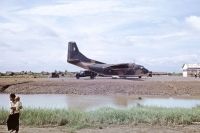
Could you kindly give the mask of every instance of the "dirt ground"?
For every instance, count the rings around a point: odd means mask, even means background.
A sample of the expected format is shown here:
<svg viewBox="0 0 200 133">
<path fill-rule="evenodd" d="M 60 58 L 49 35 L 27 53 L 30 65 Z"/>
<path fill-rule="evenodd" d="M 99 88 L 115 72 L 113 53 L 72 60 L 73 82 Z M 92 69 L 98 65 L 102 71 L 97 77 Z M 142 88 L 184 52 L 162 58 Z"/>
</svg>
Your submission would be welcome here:
<svg viewBox="0 0 200 133">
<path fill-rule="evenodd" d="M 45 94 L 49 93 L 54 94 L 67 94 L 90 95 L 113 95 L 117 94 L 128 95 L 138 95 L 161 96 L 200 96 L 200 79 L 191 78 L 187 78 L 172 76 L 156 76 L 151 78 L 133 79 L 135 78 L 129 79 L 120 79 L 102 78 L 98 78 L 91 80 L 88 78 L 83 78 L 78 80 L 74 78 L 67 78 L 53 79 L 49 78 L 43 79 L 27 79 L 27 82 L 23 80 L 17 79 L 12 82 L 12 85 L 10 82 L 11 79 L 4 79 L 0 78 L 0 87 L 1 93 L 12 93 L 10 92 L 25 94 Z"/>
<path fill-rule="evenodd" d="M 20 127 L 20 133 L 73 133 L 71 132 L 80 133 L 199 133 L 200 131 L 200 125 L 194 125 L 182 126 L 184 125 L 178 126 L 169 127 L 163 126 L 159 126 L 141 125 L 136 125 L 138 126 L 132 125 L 122 125 L 120 126 L 112 126 L 100 128 L 87 129 L 83 129 L 75 131 L 70 129 L 68 129 L 65 127 L 52 127 L 42 128 L 24 127 Z M 5 125 L 1 125 L 0 128 L 0 133 L 8 133 L 8 132 Z"/>
</svg>

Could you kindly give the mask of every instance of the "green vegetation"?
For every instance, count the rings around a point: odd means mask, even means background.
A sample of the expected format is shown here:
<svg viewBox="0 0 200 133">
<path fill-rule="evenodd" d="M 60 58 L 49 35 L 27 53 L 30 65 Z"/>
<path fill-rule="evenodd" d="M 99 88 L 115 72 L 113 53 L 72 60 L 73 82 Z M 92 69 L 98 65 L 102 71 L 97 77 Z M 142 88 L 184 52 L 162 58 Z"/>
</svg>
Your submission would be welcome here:
<svg viewBox="0 0 200 133">
<path fill-rule="evenodd" d="M 200 122 L 200 108 L 187 109 L 177 108 L 172 109 L 152 107 L 140 107 L 124 110 L 119 110 L 108 108 L 104 108 L 94 111 L 87 112 L 74 110 L 58 109 L 43 109 L 37 108 L 39 109 L 25 108 L 22 113 L 20 119 L 22 125 L 29 126 L 49 126 L 47 125 L 54 126 L 68 126 L 74 129 L 78 129 L 88 127 L 99 127 L 106 126 L 112 124 L 118 125 L 125 124 L 134 124 L 145 123 L 153 125 L 171 125 L 188 124 L 192 124 L 192 122 Z M 8 113 L 8 111 L 4 109 L 0 109 L 0 124 L 5 124 Z"/>
</svg>

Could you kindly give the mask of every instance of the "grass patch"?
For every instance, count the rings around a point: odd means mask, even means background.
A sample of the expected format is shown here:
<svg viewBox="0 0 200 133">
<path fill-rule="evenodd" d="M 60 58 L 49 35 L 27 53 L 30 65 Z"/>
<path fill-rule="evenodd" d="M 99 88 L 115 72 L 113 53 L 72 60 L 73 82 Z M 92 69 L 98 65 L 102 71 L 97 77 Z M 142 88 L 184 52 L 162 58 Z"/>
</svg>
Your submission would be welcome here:
<svg viewBox="0 0 200 133">
<path fill-rule="evenodd" d="M 44 126 L 66 126 L 70 127 L 74 129 L 79 129 L 89 127 L 97 127 L 106 126 L 112 124 L 116 125 L 129 124 L 134 124 L 145 123 L 153 125 L 178 125 L 183 124 L 188 125 L 193 123 L 191 122 L 200 122 L 200 107 L 191 109 L 175 108 L 171 109 L 167 108 L 147 107 L 132 108 L 125 110 L 114 109 L 110 108 L 104 108 L 94 111 L 87 112 L 75 110 L 59 109 L 47 109 L 35 108 L 37 109 L 29 108 L 25 108 L 21 114 L 20 119 L 21 124 L 25 126 L 35 126 L 39 127 Z M 8 114 L 8 110 L 1 108 L 0 111 L 0 124 L 5 124 Z"/>
</svg>

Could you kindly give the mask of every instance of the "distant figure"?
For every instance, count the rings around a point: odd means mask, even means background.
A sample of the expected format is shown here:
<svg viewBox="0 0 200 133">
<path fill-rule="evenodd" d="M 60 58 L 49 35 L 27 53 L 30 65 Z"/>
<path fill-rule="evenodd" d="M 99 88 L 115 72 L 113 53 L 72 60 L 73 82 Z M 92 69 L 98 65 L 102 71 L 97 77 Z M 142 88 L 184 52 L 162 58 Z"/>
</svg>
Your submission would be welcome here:
<svg viewBox="0 0 200 133">
<path fill-rule="evenodd" d="M 197 73 L 195 73 L 195 78 L 197 78 Z"/>
<path fill-rule="evenodd" d="M 20 101 L 20 97 L 15 97 L 17 96 L 13 93 L 11 93 L 10 96 L 10 113 L 8 119 L 7 118 L 7 123 L 8 131 L 12 131 L 11 132 L 15 131 L 15 133 L 18 133 L 19 129 L 19 121 L 20 111 L 22 108 L 22 103 Z"/>
<path fill-rule="evenodd" d="M 139 100 L 142 100 L 142 97 L 138 97 Z"/>
</svg>

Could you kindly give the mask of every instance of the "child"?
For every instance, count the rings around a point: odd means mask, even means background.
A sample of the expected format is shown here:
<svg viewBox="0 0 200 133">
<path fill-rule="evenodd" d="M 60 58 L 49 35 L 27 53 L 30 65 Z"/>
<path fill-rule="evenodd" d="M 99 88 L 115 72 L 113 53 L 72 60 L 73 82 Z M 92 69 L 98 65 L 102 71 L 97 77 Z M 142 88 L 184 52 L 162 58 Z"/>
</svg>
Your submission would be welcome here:
<svg viewBox="0 0 200 133">
<path fill-rule="evenodd" d="M 20 97 L 18 95 L 15 99 L 15 105 L 17 113 L 21 112 L 20 111 L 21 108 L 22 110 L 22 107 L 23 109 L 22 104 L 20 100 Z"/>
</svg>

